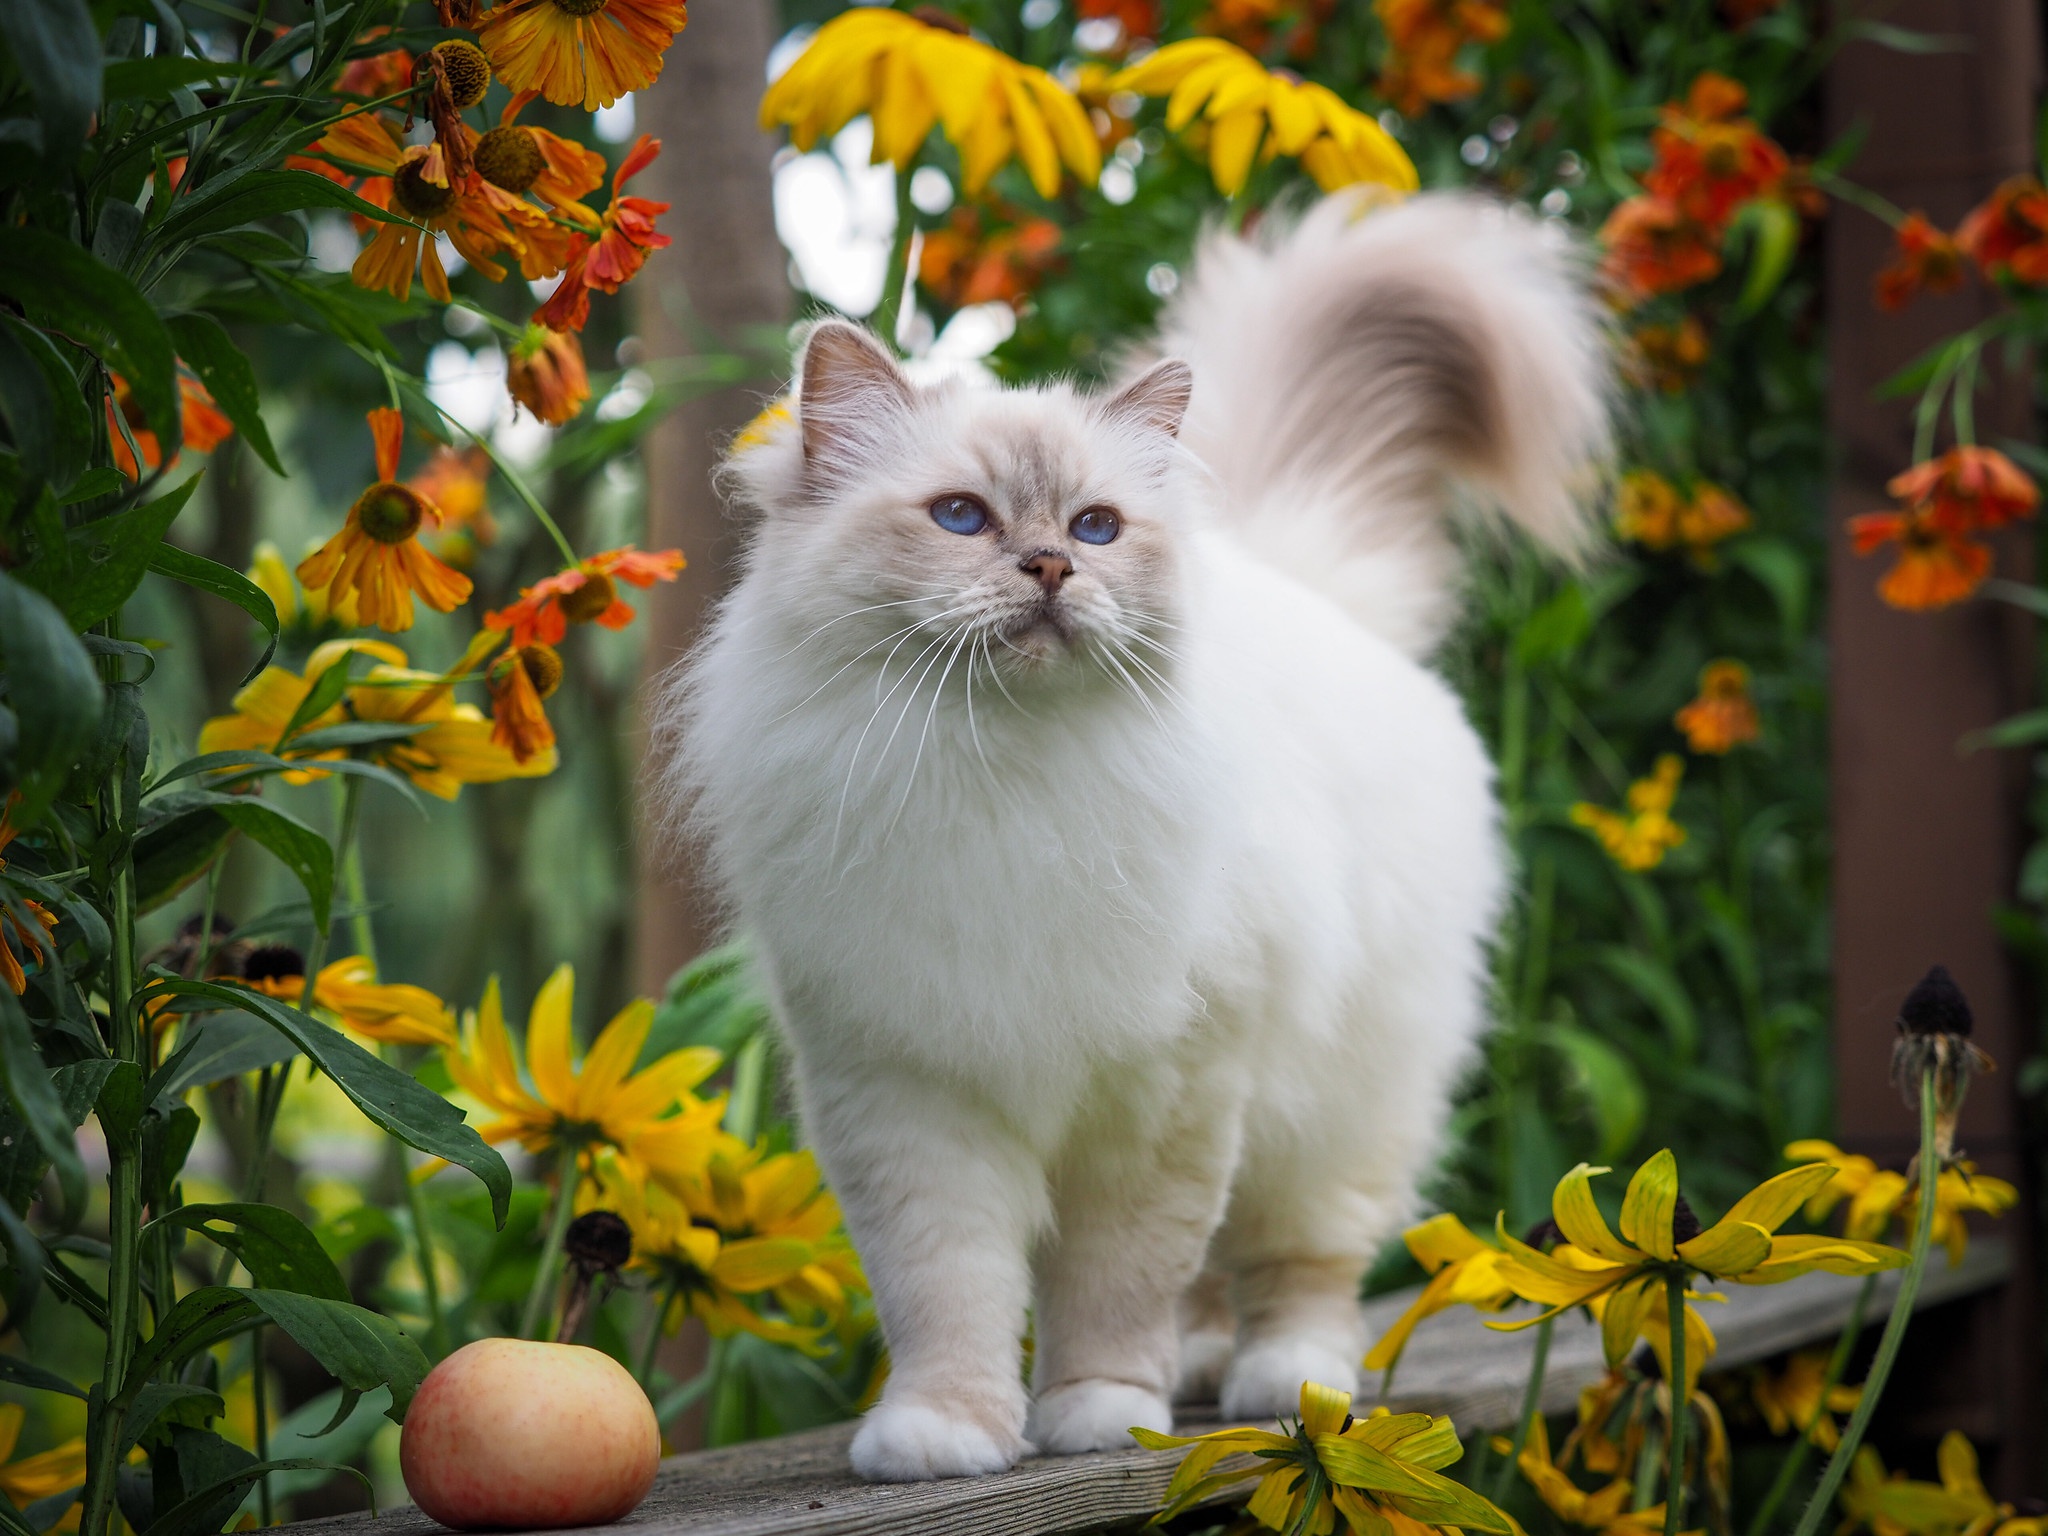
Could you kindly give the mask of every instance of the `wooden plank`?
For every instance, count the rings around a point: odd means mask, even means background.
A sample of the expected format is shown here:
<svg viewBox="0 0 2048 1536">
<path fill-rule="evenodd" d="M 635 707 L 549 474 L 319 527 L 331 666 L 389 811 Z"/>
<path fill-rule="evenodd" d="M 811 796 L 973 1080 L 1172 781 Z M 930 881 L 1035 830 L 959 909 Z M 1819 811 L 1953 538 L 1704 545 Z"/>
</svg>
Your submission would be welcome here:
<svg viewBox="0 0 2048 1536">
<path fill-rule="evenodd" d="M 845 1454 L 855 1426 L 841 1425 L 777 1439 L 669 1458 L 649 1499 L 620 1526 L 651 1536 L 1046 1536 L 1146 1518 L 1156 1509 L 1179 1454 L 1131 1450 L 1032 1460 L 997 1476 L 919 1484 L 870 1485 L 853 1478 Z M 1510 1424 L 1518 1411 L 1533 1348 L 1533 1334 L 1490 1331 L 1469 1311 L 1462 1309 L 1428 1320 L 1415 1332 L 1388 1405 L 1450 1414 L 1465 1436 Z M 1705 1303 L 1721 1343 L 1714 1369 L 1746 1364 L 1833 1334 L 1846 1320 L 1861 1281 L 1819 1274 L 1776 1287 L 1726 1287 L 1726 1304 Z M 1542 1402 L 1549 1413 L 1570 1410 L 1579 1390 L 1604 1372 L 1597 1330 L 1576 1316 L 1559 1319 Z M 1925 1308 L 1994 1287 L 2007 1277 L 2009 1252 L 2000 1240 L 1979 1240 L 1956 1270 L 1938 1259 L 1923 1287 L 1920 1305 Z M 409 1505 L 380 1516 L 341 1516 L 293 1527 L 307 1536 L 428 1536 L 442 1528 Z M 1383 1330 L 1415 1294 L 1405 1291 L 1366 1304 L 1368 1323 Z M 1871 1316 L 1881 1318 L 1897 1285 L 1894 1274 L 1882 1278 Z M 1196 1409 L 1184 1433 L 1215 1427 L 1213 1414 Z"/>
</svg>

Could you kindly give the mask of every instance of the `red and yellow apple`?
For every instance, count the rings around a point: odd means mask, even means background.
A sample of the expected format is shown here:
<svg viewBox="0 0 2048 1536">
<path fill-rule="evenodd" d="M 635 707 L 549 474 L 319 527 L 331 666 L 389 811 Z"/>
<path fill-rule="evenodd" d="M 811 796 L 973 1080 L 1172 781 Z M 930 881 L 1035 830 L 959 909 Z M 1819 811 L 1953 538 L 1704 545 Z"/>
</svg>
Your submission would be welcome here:
<svg viewBox="0 0 2048 1536">
<path fill-rule="evenodd" d="M 618 1520 L 639 1505 L 652 1486 L 660 1456 L 660 1429 L 645 1393 L 629 1372 L 602 1352 L 578 1345 L 492 1338 L 472 1343 L 448 1356 L 427 1375 L 408 1409 L 401 1437 L 401 1468 L 408 1491 L 423 1511 L 442 1524 L 460 1529 L 590 1526 Z"/>
</svg>

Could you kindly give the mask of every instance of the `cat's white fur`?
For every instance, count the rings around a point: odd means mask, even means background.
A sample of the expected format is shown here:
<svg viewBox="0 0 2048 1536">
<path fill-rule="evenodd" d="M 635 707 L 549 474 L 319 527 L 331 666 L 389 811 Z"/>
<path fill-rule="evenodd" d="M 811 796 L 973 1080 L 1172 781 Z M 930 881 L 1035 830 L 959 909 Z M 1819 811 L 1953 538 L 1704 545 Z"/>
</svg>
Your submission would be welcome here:
<svg viewBox="0 0 2048 1536">
<path fill-rule="evenodd" d="M 728 461 L 732 497 L 756 518 L 738 584 L 657 714 L 674 806 L 703 840 L 792 1047 L 800 1113 L 870 1273 L 892 1361 L 889 1384 L 852 1445 L 863 1476 L 904 1480 L 995 1471 L 1024 1454 L 1124 1446 L 1130 1425 L 1169 1428 L 1173 1393 L 1219 1388 L 1227 1416 L 1264 1418 L 1293 1405 L 1303 1379 L 1353 1386 L 1364 1345 L 1355 1294 L 1362 1270 L 1407 1214 L 1484 1015 L 1487 944 L 1505 889 L 1488 758 L 1453 693 L 1421 660 L 1454 616 L 1458 573 L 1446 502 L 1462 484 L 1565 553 L 1587 541 L 1583 494 L 1606 448 L 1604 339 L 1567 242 L 1531 219 L 1477 200 L 1425 195 L 1385 212 L 1332 197 L 1278 236 L 1209 238 L 1160 334 L 1162 361 L 1115 395 L 911 385 L 865 332 L 832 322 L 809 334 L 795 416 Z M 947 492 L 980 497 L 994 521 L 970 537 L 939 528 L 928 507 Z M 1122 513 L 1114 543 L 1080 543 L 1069 520 L 1098 503 Z M 1021 564 L 1044 550 L 1073 566 L 1054 596 Z M 1031 1393 L 1019 1373 L 1027 1319 L 1036 1333 Z M 1226 1297 L 1235 1336 L 1212 1331 Z"/>
</svg>

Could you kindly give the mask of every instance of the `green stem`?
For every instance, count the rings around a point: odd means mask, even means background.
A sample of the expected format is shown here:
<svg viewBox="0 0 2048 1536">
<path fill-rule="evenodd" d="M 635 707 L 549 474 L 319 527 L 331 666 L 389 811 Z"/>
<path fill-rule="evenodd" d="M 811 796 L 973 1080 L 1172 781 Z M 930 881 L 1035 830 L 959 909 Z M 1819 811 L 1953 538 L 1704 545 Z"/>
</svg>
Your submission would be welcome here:
<svg viewBox="0 0 2048 1536">
<path fill-rule="evenodd" d="M 1537 1325 L 1533 1358 L 1511 1447 L 1505 1462 L 1496 1475 L 1492 1498 L 1498 1504 L 1507 1497 L 1511 1489 L 1514 1470 L 1524 1449 L 1541 1406 L 1541 1397 L 1552 1338 L 1554 1318 L 1546 1318 Z"/>
<path fill-rule="evenodd" d="M 518 1336 L 527 1339 L 539 1338 L 541 1325 L 554 1291 L 556 1274 L 565 1244 L 567 1229 L 574 1216 L 575 1197 L 580 1184 L 579 1149 L 573 1145 L 563 1147 L 560 1155 L 555 1207 L 533 1282 L 522 1313 Z"/>
<path fill-rule="evenodd" d="M 759 1134 L 768 1077 L 767 1070 L 768 1043 L 764 1032 L 755 1032 L 741 1047 L 734 1057 L 732 1086 L 723 1125 L 724 1130 L 741 1142 L 751 1145 Z"/>
<path fill-rule="evenodd" d="M 1668 1324 L 1670 1332 L 1670 1370 L 1667 1385 L 1671 1401 L 1670 1430 L 1664 1536 L 1678 1536 L 1682 1522 L 1685 1485 L 1685 1472 L 1690 1411 L 1685 1354 L 1686 1276 L 1675 1272 L 1666 1278 Z"/>
<path fill-rule="evenodd" d="M 663 1290 L 653 1316 L 636 1375 L 642 1387 L 652 1398 L 652 1383 L 659 1346 L 664 1334 L 665 1321 L 680 1292 L 680 1280 L 671 1280 Z"/>
<path fill-rule="evenodd" d="M 909 259 L 915 236 L 915 207 L 910 198 L 910 184 L 920 160 L 915 156 L 896 173 L 896 226 L 884 274 L 884 286 L 876 307 L 869 317 L 869 324 L 887 346 L 895 347 L 904 294 L 910 286 Z"/>
<path fill-rule="evenodd" d="M 1910 1323 L 1928 1259 L 1935 1208 L 1934 1187 L 1939 1170 L 1935 1149 L 1935 1083 L 1931 1072 L 1922 1075 L 1920 1099 L 1921 1141 L 1918 1165 L 1919 1195 L 1917 1218 L 1908 1262 L 1874 1359 L 1851 1418 L 1796 1529 L 1795 1536 L 1814 1536 L 1830 1509 L 1876 1409 Z"/>
<path fill-rule="evenodd" d="M 1827 1367 L 1815 1411 L 1805 1424 L 1798 1426 L 1798 1437 L 1785 1455 L 1772 1485 L 1748 1529 L 1748 1536 L 1766 1536 L 1773 1519 L 1805 1465 L 1813 1446 L 1811 1435 L 1814 1426 L 1828 1411 L 1826 1399 L 1842 1378 L 1860 1335 L 1869 1303 L 1875 1291 L 1876 1276 L 1866 1277 L 1859 1291 L 1846 1326 L 1836 1344 Z"/>
<path fill-rule="evenodd" d="M 253 1386 L 254 1430 L 254 1451 L 259 1462 L 269 1460 L 269 1427 L 263 1345 L 265 1331 L 259 1326 L 251 1334 L 251 1362 Z M 257 1485 L 260 1526 L 267 1528 L 274 1523 L 271 1489 L 266 1474 L 258 1478 Z"/>
</svg>

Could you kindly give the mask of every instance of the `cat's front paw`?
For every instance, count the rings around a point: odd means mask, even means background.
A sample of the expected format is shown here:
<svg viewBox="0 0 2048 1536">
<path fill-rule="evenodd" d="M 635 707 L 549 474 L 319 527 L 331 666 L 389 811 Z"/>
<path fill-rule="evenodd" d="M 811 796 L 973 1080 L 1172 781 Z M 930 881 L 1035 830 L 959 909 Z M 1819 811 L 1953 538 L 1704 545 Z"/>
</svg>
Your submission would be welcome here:
<svg viewBox="0 0 2048 1536">
<path fill-rule="evenodd" d="M 970 1418 L 951 1415 L 923 1403 L 883 1401 L 867 1414 L 850 1447 L 853 1469 L 865 1480 L 895 1482 L 979 1475 L 1007 1469 L 1032 1448 L 1017 1435 L 998 1436 Z"/>
<path fill-rule="evenodd" d="M 1355 1394 L 1358 1389 L 1359 1367 L 1356 1353 L 1340 1350 L 1330 1342 L 1312 1335 L 1294 1334 L 1255 1341 L 1238 1349 L 1225 1373 L 1220 1394 L 1220 1410 L 1225 1421 L 1261 1421 L 1298 1412 L 1301 1387 L 1308 1381 Z"/>
<path fill-rule="evenodd" d="M 1087 1379 L 1057 1385 L 1040 1396 L 1032 1405 L 1026 1427 L 1027 1438 L 1045 1455 L 1132 1448 L 1129 1430 L 1136 1426 L 1169 1433 L 1173 1426 L 1171 1407 L 1165 1398 L 1131 1383 L 1102 1379 Z"/>
</svg>

